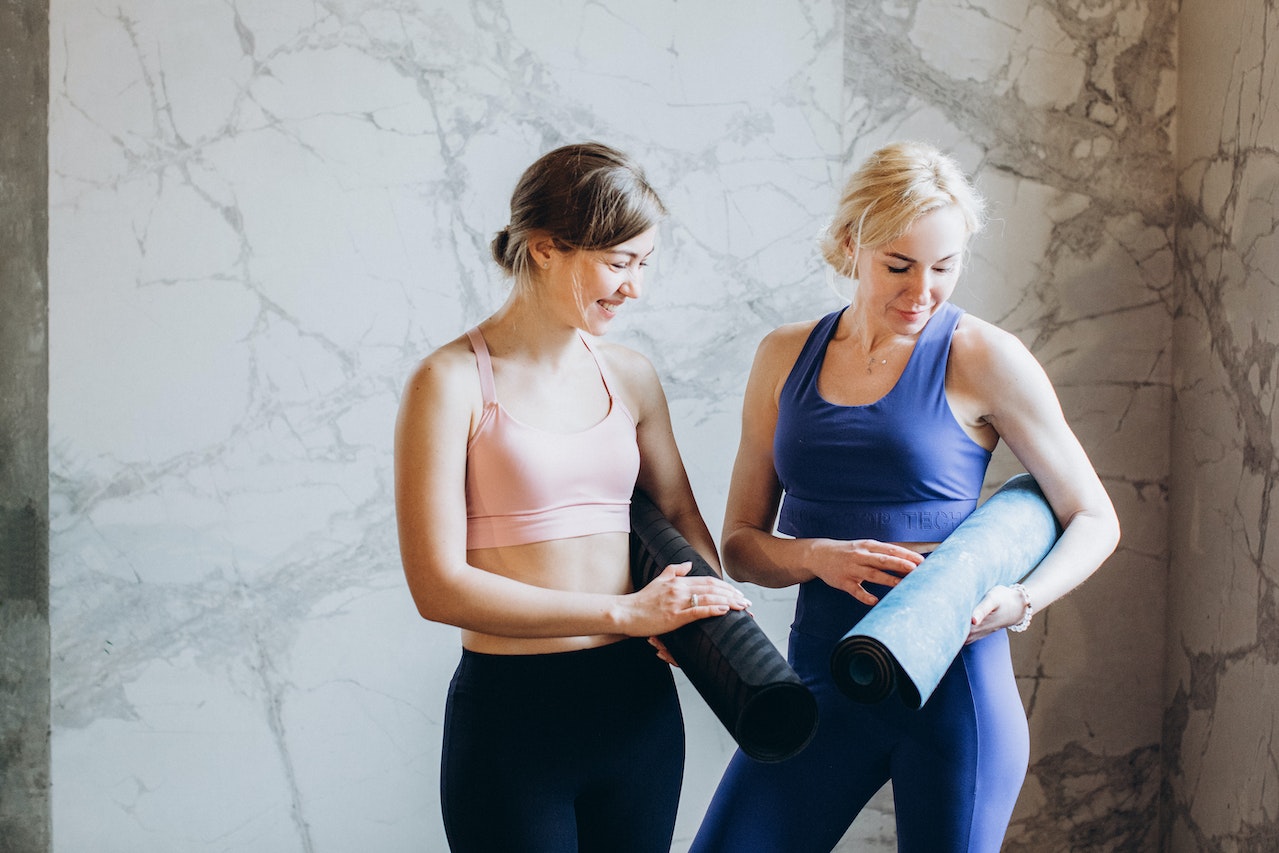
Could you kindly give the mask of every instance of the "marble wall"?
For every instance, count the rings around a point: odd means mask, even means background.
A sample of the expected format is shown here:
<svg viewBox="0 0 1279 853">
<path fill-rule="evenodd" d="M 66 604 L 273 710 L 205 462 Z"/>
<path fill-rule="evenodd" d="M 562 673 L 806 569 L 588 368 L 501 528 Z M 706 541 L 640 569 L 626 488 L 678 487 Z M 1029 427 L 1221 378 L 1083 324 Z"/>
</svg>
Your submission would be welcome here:
<svg viewBox="0 0 1279 853">
<path fill-rule="evenodd" d="M 814 247 L 844 175 L 863 154 L 890 138 L 925 137 L 955 151 L 993 203 L 957 303 L 1018 333 L 1042 359 L 1123 516 L 1124 546 L 1093 581 L 1046 613 L 1015 643 L 1020 681 L 1032 723 L 1033 759 L 1007 850 L 1142 850 L 1156 845 L 1167 540 L 1173 267 L 1174 0 L 795 0 L 766 4 L 622 0 L 521 3 L 496 0 L 53 0 L 50 9 L 50 441 L 53 841 L 55 851 L 315 851 L 443 849 L 436 784 L 443 694 L 458 652 L 457 631 L 418 619 L 398 568 L 390 484 L 390 434 L 401 384 L 417 358 L 493 310 L 506 290 L 485 251 L 521 168 L 546 148 L 593 137 L 635 153 L 671 208 L 645 299 L 619 323 L 618 337 L 647 353 L 663 376 L 691 479 L 712 529 L 719 530 L 746 372 L 757 340 L 777 323 L 814 316 L 839 304 Z M 685 848 L 733 744 L 683 681 L 690 759 L 675 849 Z M 891 800 L 881 796 L 850 832 L 843 849 L 893 850 Z M 781 644 L 794 597 L 752 590 L 762 625 Z M 999 458 L 992 483 L 1015 471 L 1015 459 Z"/>
<path fill-rule="evenodd" d="M 408 596 L 397 556 L 391 488 L 391 432 L 401 386 L 416 360 L 498 306 L 507 290 L 486 252 L 521 169 L 546 148 L 593 137 L 635 153 L 673 210 L 644 298 L 619 333 L 651 356 L 663 375 L 696 491 L 718 530 L 743 378 L 755 343 L 766 328 L 830 302 L 811 243 L 841 172 L 841 12 L 835 3 L 783 3 L 742 15 L 735 4 L 420 2 L 71 2 L 52 5 L 51 212 L 51 393 L 54 839 L 57 851 L 393 851 L 443 848 L 436 782 L 444 693 L 458 654 L 457 630 L 421 622 Z M 690 838 L 731 745 L 694 693 L 685 691 L 690 715 L 690 776 L 680 839 Z"/>
<path fill-rule="evenodd" d="M 1279 4 L 1273 0 L 1182 0 L 1177 190 L 1178 216 L 1174 390 L 1176 397 L 1172 460 L 1172 578 L 1168 630 L 1167 710 L 1164 723 L 1162 820 L 1167 850 L 1261 851 L 1279 849 L 1279 758 L 1276 754 L 1276 697 L 1279 693 L 1279 559 L 1267 539 L 1279 529 L 1273 503 L 1279 483 L 1279 438 L 1275 418 L 1279 339 L 1279 117 L 1274 110 L 1279 71 Z"/>
<path fill-rule="evenodd" d="M 1173 253 L 1171 120 L 1175 97 L 1175 4 L 1171 2 L 1042 3 L 1002 2 L 959 4 L 924 0 L 911 4 L 881 4 L 881 14 L 848 15 L 846 23 L 844 128 L 853 159 L 884 139 L 913 135 L 939 140 L 975 164 L 979 183 L 993 203 L 993 224 L 973 248 L 977 259 L 954 301 L 1018 334 L 1036 353 L 1057 386 L 1065 411 L 1112 495 L 1125 531 L 1121 548 L 1095 578 L 1036 620 L 1034 632 L 1013 642 L 1020 684 L 1031 722 L 1032 763 L 1004 849 L 1016 851 L 1143 850 L 1155 844 L 1161 639 L 1165 582 L 1171 303 Z M 1015 470 L 1006 458 L 993 466 L 995 482 Z"/>
</svg>

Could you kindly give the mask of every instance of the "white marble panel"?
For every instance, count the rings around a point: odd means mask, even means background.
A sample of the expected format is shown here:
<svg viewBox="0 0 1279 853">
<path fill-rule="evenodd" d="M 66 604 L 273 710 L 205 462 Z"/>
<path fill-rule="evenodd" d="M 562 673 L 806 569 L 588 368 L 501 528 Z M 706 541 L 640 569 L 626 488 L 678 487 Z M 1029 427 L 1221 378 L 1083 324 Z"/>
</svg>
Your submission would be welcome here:
<svg viewBox="0 0 1279 853">
<path fill-rule="evenodd" d="M 689 470 L 712 528 L 719 528 L 746 367 L 762 332 L 829 299 L 812 244 L 840 176 L 842 9 L 835 0 L 801 0 L 743 8 L 731 2 L 439 2 L 55 0 L 51 7 L 50 218 L 53 721 L 54 835 L 56 851 L 443 850 L 437 786 L 441 709 L 458 647 L 456 631 L 419 620 L 398 568 L 390 484 L 391 430 L 401 384 L 415 360 L 497 307 L 506 289 L 486 253 L 519 172 L 544 149 L 594 137 L 636 154 L 671 209 L 645 300 L 620 325 L 620 336 L 650 355 L 664 377 Z M 685 685 L 691 749 L 676 848 L 686 846 L 733 745 Z M 784 633 L 790 601 L 781 593 L 759 608 L 774 637 Z"/>
</svg>

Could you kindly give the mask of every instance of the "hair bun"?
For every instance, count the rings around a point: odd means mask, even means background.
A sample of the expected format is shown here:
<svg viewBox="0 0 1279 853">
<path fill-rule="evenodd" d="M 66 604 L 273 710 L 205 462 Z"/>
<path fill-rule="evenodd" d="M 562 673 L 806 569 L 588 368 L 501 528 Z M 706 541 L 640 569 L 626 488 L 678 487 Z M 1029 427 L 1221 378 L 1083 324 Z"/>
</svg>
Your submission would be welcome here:
<svg viewBox="0 0 1279 853">
<path fill-rule="evenodd" d="M 504 269 L 511 270 L 511 265 L 507 258 L 507 253 L 510 241 L 509 225 L 504 227 L 496 233 L 490 244 L 491 253 L 498 264 Z"/>
</svg>

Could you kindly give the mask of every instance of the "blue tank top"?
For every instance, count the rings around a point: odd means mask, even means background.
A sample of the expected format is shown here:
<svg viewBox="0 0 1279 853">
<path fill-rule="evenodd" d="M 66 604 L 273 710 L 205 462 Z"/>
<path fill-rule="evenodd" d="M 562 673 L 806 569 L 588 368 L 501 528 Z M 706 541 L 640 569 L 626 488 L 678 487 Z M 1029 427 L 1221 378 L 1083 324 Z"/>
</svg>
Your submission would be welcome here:
<svg viewBox="0 0 1279 853">
<path fill-rule="evenodd" d="M 813 328 L 782 389 L 774 441 L 774 465 L 784 492 L 777 527 L 780 533 L 801 538 L 868 539 L 902 542 L 940 542 L 976 508 L 991 453 L 971 439 L 955 418 L 945 397 L 945 379 L 952 335 L 964 311 L 945 302 L 922 330 L 898 383 L 883 398 L 864 406 L 836 406 L 820 396 L 816 385 L 826 350 L 845 308 L 825 316 Z M 849 595 L 815 580 L 801 586 L 795 629 L 820 636 L 841 637 L 860 617 L 866 608 Z"/>
</svg>

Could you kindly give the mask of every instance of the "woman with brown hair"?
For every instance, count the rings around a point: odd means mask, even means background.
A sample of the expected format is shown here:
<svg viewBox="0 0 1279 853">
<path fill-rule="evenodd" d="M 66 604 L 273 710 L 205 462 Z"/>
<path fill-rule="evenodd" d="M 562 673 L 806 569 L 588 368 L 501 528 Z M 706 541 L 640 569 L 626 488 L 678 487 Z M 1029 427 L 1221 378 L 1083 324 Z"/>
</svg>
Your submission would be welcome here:
<svg viewBox="0 0 1279 853">
<path fill-rule="evenodd" d="M 629 500 L 640 487 L 708 561 L 718 566 L 714 543 L 700 515 L 672 432 L 667 403 L 649 360 L 628 348 L 596 342 L 628 302 L 639 297 L 664 207 L 638 167 L 617 150 L 589 142 L 551 150 L 526 170 L 512 197 L 510 222 L 492 241 L 493 258 L 515 281 L 510 295 L 499 311 L 422 360 L 405 389 L 396 431 L 396 504 L 403 564 L 411 592 L 423 618 L 461 627 L 463 651 L 447 699 L 441 772 L 441 799 L 449 845 L 456 851 L 623 851 L 666 853 L 672 840 L 685 749 L 682 719 L 670 670 L 643 639 L 748 604 L 741 593 L 717 577 L 688 577 L 689 564 L 671 566 L 639 592 L 629 581 Z"/>
</svg>

